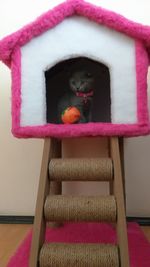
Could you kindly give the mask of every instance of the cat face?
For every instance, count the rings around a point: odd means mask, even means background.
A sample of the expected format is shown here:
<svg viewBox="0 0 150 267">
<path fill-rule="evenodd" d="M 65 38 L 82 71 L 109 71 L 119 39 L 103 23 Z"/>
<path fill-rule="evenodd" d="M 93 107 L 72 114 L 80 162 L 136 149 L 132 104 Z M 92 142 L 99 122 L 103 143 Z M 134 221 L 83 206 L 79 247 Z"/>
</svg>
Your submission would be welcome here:
<svg viewBox="0 0 150 267">
<path fill-rule="evenodd" d="M 93 75 L 89 72 L 85 71 L 76 71 L 78 72 L 74 72 L 71 76 L 69 80 L 70 87 L 73 92 L 81 92 L 85 93 L 91 91 L 93 89 L 94 79 Z"/>
</svg>

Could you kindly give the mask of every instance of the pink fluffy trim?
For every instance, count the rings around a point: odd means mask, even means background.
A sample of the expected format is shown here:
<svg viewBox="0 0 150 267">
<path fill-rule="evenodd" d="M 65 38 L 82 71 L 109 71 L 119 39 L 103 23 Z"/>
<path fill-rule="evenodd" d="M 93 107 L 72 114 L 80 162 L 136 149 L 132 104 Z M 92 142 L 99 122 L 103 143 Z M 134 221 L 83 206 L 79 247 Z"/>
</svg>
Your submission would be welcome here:
<svg viewBox="0 0 150 267">
<path fill-rule="evenodd" d="M 16 48 L 16 49 L 13 54 L 13 58 L 11 67 L 12 85 L 12 99 L 11 103 L 12 103 L 11 109 L 12 117 L 12 132 L 15 132 L 19 127 L 20 129 L 20 125 L 21 107 L 21 52 L 20 48 Z"/>
<path fill-rule="evenodd" d="M 147 85 L 147 76 L 149 63 L 148 56 L 145 49 L 143 44 L 141 42 L 137 41 L 136 42 L 136 71 L 137 89 L 137 114 L 138 122 L 141 126 L 143 125 L 147 125 L 148 119 L 149 119 L 148 112 L 148 104 Z"/>
<path fill-rule="evenodd" d="M 139 24 L 134 22 L 127 19 L 122 16 L 115 13 L 93 5 L 82 0 L 68 0 L 51 10 L 47 12 L 38 18 L 33 22 L 20 30 L 4 38 L 0 43 L 0 58 L 3 62 L 9 66 L 11 65 L 11 57 L 12 53 L 16 47 L 20 47 L 27 43 L 33 38 L 54 27 L 66 18 L 74 15 L 78 15 L 86 17 L 91 20 L 96 22 L 96 23 L 105 25 L 120 32 L 122 32 L 132 37 L 133 38 L 138 39 L 144 42 L 145 48 L 146 46 L 148 50 L 150 46 L 150 27 Z"/>
<path fill-rule="evenodd" d="M 15 137 L 22 138 L 31 138 L 29 137 L 38 138 L 53 137 L 61 139 L 63 138 L 80 137 L 109 136 L 123 136 L 130 137 L 142 135 L 146 135 L 150 132 L 147 130 L 149 130 L 147 126 L 140 127 L 139 125 L 135 124 L 128 125 L 124 124 L 98 123 L 88 123 L 86 124 L 66 125 L 62 125 L 48 124 L 43 126 L 19 127 L 17 128 L 13 127 L 12 132 Z"/>
</svg>

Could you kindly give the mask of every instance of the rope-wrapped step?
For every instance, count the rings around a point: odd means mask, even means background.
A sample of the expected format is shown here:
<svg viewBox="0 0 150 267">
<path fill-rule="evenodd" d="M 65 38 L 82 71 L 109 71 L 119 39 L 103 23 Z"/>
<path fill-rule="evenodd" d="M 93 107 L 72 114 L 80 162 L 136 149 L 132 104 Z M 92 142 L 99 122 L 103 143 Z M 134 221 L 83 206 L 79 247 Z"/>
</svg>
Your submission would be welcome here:
<svg viewBox="0 0 150 267">
<path fill-rule="evenodd" d="M 44 207 L 44 212 L 46 221 L 51 222 L 75 221 L 77 222 L 81 221 L 90 222 L 116 222 L 117 216 L 116 201 L 114 196 L 79 196 L 57 195 L 49 195 L 46 199 Z M 118 247 L 114 245 L 86 244 L 76 244 L 54 243 L 49 244 L 44 244 L 40 252 L 39 263 L 40 263 L 39 267 L 111 267 L 119 267 Z M 80 159 L 60 159 L 56 158 L 51 160 L 49 166 L 49 173 L 50 181 L 54 182 L 69 181 L 112 181 L 113 177 L 113 167 L 112 160 L 108 158 Z"/>
<path fill-rule="evenodd" d="M 49 170 L 50 180 L 53 181 L 109 181 L 113 179 L 113 167 L 112 160 L 109 158 L 97 158 L 89 159 L 91 158 L 79 159 L 73 159 L 67 158 L 69 159 L 64 158 L 66 159 L 52 159 L 50 162 L 49 166 Z"/>
<path fill-rule="evenodd" d="M 118 250 L 117 246 L 113 245 L 85 244 L 76 244 L 56 243 L 53 243 L 49 244 L 44 244 L 40 252 L 39 263 L 40 261 L 40 267 L 119 267 L 119 261 Z"/>
<path fill-rule="evenodd" d="M 97 196 L 78 196 L 56 195 L 52 195 L 54 196 L 49 195 L 46 200 L 44 208 L 45 216 L 46 221 L 72 221 L 101 222 L 116 222 L 116 204 L 115 197 L 113 196 L 105 196 L 101 197 Z"/>
</svg>

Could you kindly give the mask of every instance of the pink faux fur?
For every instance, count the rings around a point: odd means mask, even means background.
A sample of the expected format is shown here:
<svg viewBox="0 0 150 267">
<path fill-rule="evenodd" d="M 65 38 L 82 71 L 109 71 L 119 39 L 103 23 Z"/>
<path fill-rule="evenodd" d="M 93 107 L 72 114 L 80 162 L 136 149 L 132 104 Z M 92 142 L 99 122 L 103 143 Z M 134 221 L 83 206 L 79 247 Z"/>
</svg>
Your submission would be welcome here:
<svg viewBox="0 0 150 267">
<path fill-rule="evenodd" d="M 143 44 L 143 43 L 140 42 L 138 40 L 136 43 L 136 70 L 137 88 L 137 112 L 138 122 L 141 126 L 143 125 L 147 125 L 148 119 L 148 105 L 147 86 L 147 77 L 149 62 L 148 56 Z"/>
<path fill-rule="evenodd" d="M 148 56 L 145 47 L 146 45 L 150 44 L 150 27 L 141 25 L 137 23 L 134 23 L 117 14 L 92 5 L 81 0 L 68 0 L 68 1 L 51 10 L 40 17 L 34 22 L 28 25 L 19 31 L 3 39 L 0 43 L 0 57 L 7 65 L 11 66 L 12 72 L 12 116 L 13 120 L 12 124 L 12 133 L 17 137 L 55 137 L 59 138 L 85 136 L 103 136 L 105 135 L 110 136 L 114 135 L 127 136 L 132 136 L 145 135 L 149 133 L 147 99 L 147 87 L 146 83 L 148 66 Z M 137 83 L 137 108 L 138 120 L 137 124 L 122 124 L 100 123 L 93 123 L 70 125 L 65 125 L 47 124 L 43 126 L 20 127 L 21 97 L 21 56 L 20 47 L 42 33 L 58 24 L 65 18 L 74 14 L 76 14 L 84 16 L 100 24 L 103 24 L 118 31 L 120 31 L 134 38 L 139 38 L 136 42 L 136 61 Z"/>
<path fill-rule="evenodd" d="M 105 25 L 111 28 L 126 34 L 136 39 L 140 39 L 149 50 L 150 48 L 150 26 L 144 26 L 138 23 L 129 20 L 122 16 L 115 13 L 93 5 L 82 0 L 70 0 L 63 3 L 51 10 L 47 12 L 30 24 L 26 26 L 20 30 L 4 38 L 0 43 L 0 59 L 9 66 L 11 65 L 11 57 L 12 53 L 17 46 L 22 46 L 28 42 L 33 38 L 54 27 L 62 21 L 67 17 L 74 15 L 74 14 L 84 16 L 97 23 Z"/>
<path fill-rule="evenodd" d="M 16 49 L 13 54 L 13 58 L 11 66 L 12 85 L 12 122 L 12 132 L 18 131 L 16 130 L 19 129 L 20 125 L 20 119 L 21 101 L 21 52 L 20 48 L 16 48 Z"/>
<path fill-rule="evenodd" d="M 122 136 L 131 137 L 143 135 L 147 135 L 149 133 L 148 129 L 149 130 L 147 126 L 144 126 L 140 127 L 139 125 L 135 124 L 128 125 L 124 124 L 99 123 L 88 123 L 86 124 L 66 125 L 46 124 L 48 125 L 40 126 L 36 126 L 18 127 L 20 128 L 13 127 L 12 132 L 15 137 L 22 138 L 27 138 L 34 137 L 38 138 L 53 137 L 61 139 L 64 138 L 77 137 L 108 136 Z"/>
</svg>

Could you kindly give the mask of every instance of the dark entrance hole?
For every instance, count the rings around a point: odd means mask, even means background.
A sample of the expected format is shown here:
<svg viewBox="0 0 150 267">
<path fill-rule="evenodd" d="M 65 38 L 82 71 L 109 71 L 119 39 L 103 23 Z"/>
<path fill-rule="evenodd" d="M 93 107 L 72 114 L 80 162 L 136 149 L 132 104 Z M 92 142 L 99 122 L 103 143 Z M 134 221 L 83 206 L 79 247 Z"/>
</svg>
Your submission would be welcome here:
<svg viewBox="0 0 150 267">
<path fill-rule="evenodd" d="M 85 70 L 83 69 L 90 71 L 94 76 L 94 94 L 92 100 L 92 117 L 91 122 L 111 122 L 111 111 L 110 88 L 110 75 L 109 70 L 107 66 L 103 64 L 85 57 L 77 57 L 79 58 L 74 58 L 62 61 L 57 64 L 45 72 L 46 88 L 46 93 L 47 115 L 47 123 L 52 123 L 56 124 L 59 123 L 58 112 L 58 103 L 60 98 L 66 93 L 70 90 L 69 85 L 69 81 L 70 73 L 74 71 Z"/>
</svg>

